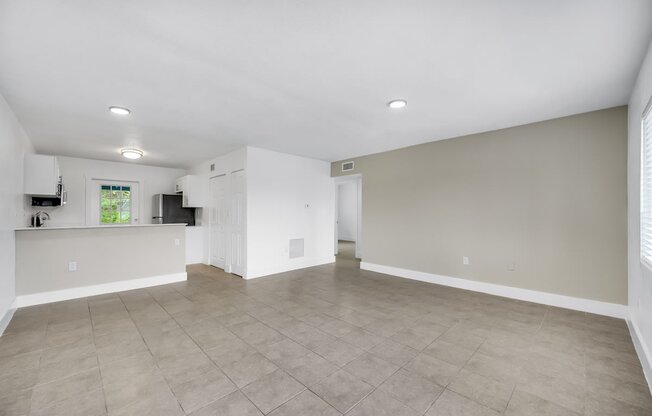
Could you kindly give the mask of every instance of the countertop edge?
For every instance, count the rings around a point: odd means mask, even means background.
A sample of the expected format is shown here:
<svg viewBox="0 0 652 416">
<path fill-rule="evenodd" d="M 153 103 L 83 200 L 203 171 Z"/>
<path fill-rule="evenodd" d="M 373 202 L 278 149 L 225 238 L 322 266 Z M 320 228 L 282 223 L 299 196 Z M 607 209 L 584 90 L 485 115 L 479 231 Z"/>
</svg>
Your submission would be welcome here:
<svg viewBox="0 0 652 416">
<path fill-rule="evenodd" d="M 119 225 L 94 225 L 86 226 L 88 225 L 72 226 L 56 226 L 50 227 L 46 226 L 42 227 L 29 227 L 15 228 L 14 231 L 43 231 L 50 230 L 54 231 L 59 230 L 82 229 L 112 229 L 135 228 L 160 227 L 181 226 L 187 226 L 187 223 L 172 223 L 170 224 L 141 224 Z"/>
</svg>

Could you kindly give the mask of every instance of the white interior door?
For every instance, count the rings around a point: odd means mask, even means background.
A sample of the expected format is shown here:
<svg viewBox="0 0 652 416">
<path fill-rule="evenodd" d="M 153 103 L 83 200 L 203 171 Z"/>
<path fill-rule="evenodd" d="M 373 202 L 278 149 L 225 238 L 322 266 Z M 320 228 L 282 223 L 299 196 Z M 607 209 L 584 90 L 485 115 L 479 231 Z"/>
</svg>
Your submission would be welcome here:
<svg viewBox="0 0 652 416">
<path fill-rule="evenodd" d="M 210 226 L 210 257 L 209 261 L 211 265 L 224 269 L 226 268 L 227 219 L 227 183 L 226 176 L 222 175 L 210 179 L 209 228 Z"/>
<path fill-rule="evenodd" d="M 229 218 L 229 223 L 230 245 L 228 254 L 230 266 L 230 272 L 240 276 L 244 276 L 245 248 L 245 208 L 245 171 L 238 171 L 231 174 L 231 206 Z"/>
</svg>

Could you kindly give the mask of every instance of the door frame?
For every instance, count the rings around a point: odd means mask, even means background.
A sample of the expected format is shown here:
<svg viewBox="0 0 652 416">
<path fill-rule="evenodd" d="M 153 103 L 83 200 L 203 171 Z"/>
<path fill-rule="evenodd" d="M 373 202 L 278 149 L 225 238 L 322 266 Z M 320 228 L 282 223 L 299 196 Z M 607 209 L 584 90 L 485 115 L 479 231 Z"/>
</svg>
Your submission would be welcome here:
<svg viewBox="0 0 652 416">
<path fill-rule="evenodd" d="M 212 238 L 212 228 L 210 214 L 210 206 L 211 200 L 210 196 L 211 188 L 211 180 L 218 177 L 224 177 L 226 189 L 225 196 L 226 201 L 225 244 L 225 257 L 224 272 L 246 279 L 246 256 L 247 244 L 246 240 L 247 236 L 247 218 L 246 169 L 241 169 L 209 176 L 208 181 L 209 202 L 208 223 L 208 244 L 207 259 L 207 264 L 219 268 L 218 266 L 211 264 L 211 255 L 213 247 Z M 233 273 L 232 254 L 232 231 L 233 201 L 233 186 L 234 174 L 239 174 L 243 175 L 244 186 L 243 195 L 243 211 L 242 260 L 242 275 Z"/>
<path fill-rule="evenodd" d="M 228 197 L 229 207 L 227 211 L 228 215 L 227 253 L 229 257 L 227 262 L 228 272 L 235 275 L 246 279 L 247 262 L 247 178 L 245 169 L 239 169 L 231 172 L 228 176 L 229 183 L 228 190 Z M 242 207 L 241 218 L 242 222 L 241 237 L 241 245 L 240 249 L 242 258 L 241 259 L 242 263 L 241 270 L 234 270 L 233 263 L 234 249 L 233 238 L 234 230 L 238 228 L 234 223 L 236 216 L 234 205 L 235 186 L 234 181 L 241 175 L 243 184 L 242 195 Z"/>
<path fill-rule="evenodd" d="M 209 195 L 208 199 L 209 203 L 208 210 L 209 208 L 208 217 L 208 240 L 209 244 L 208 257 L 208 264 L 226 271 L 228 268 L 228 244 L 227 244 L 229 229 L 228 217 L 229 197 L 229 179 L 227 174 L 221 174 L 209 177 L 209 182 L 208 191 Z M 223 204 L 225 210 L 224 215 L 224 238 L 222 243 L 224 244 L 224 264 L 222 265 L 212 263 L 212 254 L 215 243 L 213 237 L 213 231 L 212 210 L 217 208 L 210 205 L 212 202 L 212 181 L 217 179 L 224 180 L 224 186 L 225 190 L 223 196 L 225 200 Z"/>
<path fill-rule="evenodd" d="M 350 175 L 339 176 L 334 178 L 334 198 L 335 204 L 334 227 L 334 246 L 334 252 L 336 256 L 338 253 L 338 237 L 339 203 L 339 187 L 341 184 L 354 182 L 357 186 L 357 220 L 355 248 L 355 257 L 362 260 L 362 249 L 363 245 L 362 240 L 362 174 L 352 174 Z"/>
</svg>

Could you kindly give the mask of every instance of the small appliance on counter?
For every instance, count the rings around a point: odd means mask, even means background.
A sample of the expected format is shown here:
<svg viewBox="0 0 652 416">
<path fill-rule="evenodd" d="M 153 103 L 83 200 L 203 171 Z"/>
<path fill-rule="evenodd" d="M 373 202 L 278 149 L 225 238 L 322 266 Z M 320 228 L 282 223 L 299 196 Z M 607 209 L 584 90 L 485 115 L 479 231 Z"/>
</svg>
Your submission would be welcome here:
<svg viewBox="0 0 652 416">
<path fill-rule="evenodd" d="M 153 196 L 153 212 L 152 223 L 157 224 L 186 223 L 189 226 L 195 226 L 195 208 L 184 208 L 182 205 L 182 195 L 166 194 L 158 194 Z"/>
<path fill-rule="evenodd" d="M 37 211 L 31 218 L 31 226 L 34 227 L 41 227 L 46 223 L 44 222 L 50 219 L 50 215 L 46 212 L 42 211 Z"/>
</svg>

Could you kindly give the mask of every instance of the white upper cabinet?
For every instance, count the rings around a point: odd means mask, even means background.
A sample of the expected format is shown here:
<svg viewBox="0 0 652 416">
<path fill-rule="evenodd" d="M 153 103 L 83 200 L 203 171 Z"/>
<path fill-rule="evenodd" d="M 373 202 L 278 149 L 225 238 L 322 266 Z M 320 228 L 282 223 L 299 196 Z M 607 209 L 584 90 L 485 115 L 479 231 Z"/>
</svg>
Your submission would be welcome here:
<svg viewBox="0 0 652 416">
<path fill-rule="evenodd" d="M 29 195 L 53 197 L 58 195 L 61 178 L 58 161 L 55 156 L 27 154 L 24 161 L 24 193 Z"/>
<path fill-rule="evenodd" d="M 205 201 L 204 194 L 205 196 L 204 187 L 202 181 L 202 177 L 195 175 L 186 175 L 176 180 L 175 187 L 175 192 L 183 195 L 182 201 L 182 206 L 187 208 L 196 207 L 202 207 L 205 205 Z"/>
</svg>

